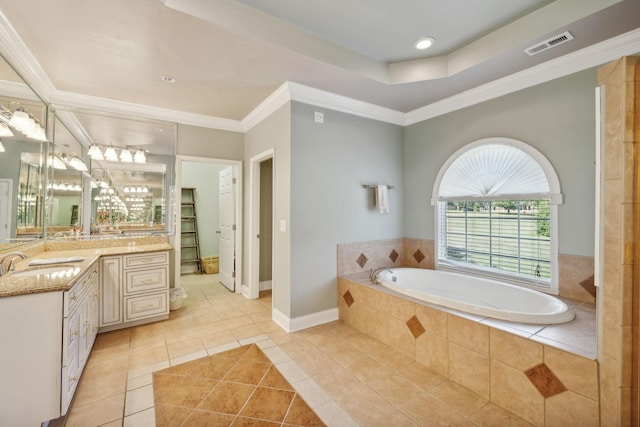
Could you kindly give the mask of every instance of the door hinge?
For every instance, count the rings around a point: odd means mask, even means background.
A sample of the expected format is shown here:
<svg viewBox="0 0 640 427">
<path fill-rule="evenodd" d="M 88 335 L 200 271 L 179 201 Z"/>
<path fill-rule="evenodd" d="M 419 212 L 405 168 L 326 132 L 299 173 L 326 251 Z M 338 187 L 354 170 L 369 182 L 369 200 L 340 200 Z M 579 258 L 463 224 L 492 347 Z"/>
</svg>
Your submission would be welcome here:
<svg viewBox="0 0 640 427">
<path fill-rule="evenodd" d="M 232 225 L 231 229 L 234 231 L 236 230 L 236 225 L 234 225 L 236 224 Z"/>
<path fill-rule="evenodd" d="M 232 183 L 235 184 L 237 183 L 237 178 L 233 177 L 235 178 L 232 178 Z"/>
<path fill-rule="evenodd" d="M 236 276 L 236 272 L 233 272 L 231 275 L 232 278 L 235 278 Z"/>
</svg>

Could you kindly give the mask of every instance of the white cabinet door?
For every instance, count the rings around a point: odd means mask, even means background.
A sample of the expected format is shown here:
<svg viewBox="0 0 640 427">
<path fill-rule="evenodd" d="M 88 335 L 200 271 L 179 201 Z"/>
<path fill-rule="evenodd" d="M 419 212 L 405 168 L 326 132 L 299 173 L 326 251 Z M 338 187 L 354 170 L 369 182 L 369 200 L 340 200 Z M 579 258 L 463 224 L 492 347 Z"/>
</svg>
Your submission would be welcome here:
<svg viewBox="0 0 640 427">
<path fill-rule="evenodd" d="M 119 255 L 115 257 L 106 257 L 101 259 L 100 281 L 102 301 L 101 300 L 100 321 L 100 327 L 121 323 L 123 320 L 122 305 L 123 291 L 122 280 L 122 259 Z"/>
</svg>

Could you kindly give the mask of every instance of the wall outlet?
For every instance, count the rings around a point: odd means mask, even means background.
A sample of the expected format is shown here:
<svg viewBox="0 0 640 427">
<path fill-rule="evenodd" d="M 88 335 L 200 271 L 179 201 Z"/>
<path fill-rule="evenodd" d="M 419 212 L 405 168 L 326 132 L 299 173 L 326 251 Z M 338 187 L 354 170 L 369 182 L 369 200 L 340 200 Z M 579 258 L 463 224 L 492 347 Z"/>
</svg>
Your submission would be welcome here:
<svg viewBox="0 0 640 427">
<path fill-rule="evenodd" d="M 324 123 L 324 114 L 321 112 L 316 112 L 318 111 L 314 112 L 314 121 L 317 123 Z"/>
</svg>

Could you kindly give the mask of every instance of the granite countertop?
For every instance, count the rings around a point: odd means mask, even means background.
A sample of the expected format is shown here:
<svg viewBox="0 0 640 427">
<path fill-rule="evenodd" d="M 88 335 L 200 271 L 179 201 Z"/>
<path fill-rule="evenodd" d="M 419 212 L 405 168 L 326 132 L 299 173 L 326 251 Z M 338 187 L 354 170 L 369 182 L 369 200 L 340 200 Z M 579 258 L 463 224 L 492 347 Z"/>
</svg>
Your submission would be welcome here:
<svg viewBox="0 0 640 427">
<path fill-rule="evenodd" d="M 131 244 L 120 246 L 64 250 L 49 250 L 38 253 L 23 260 L 16 257 L 15 271 L 0 277 L 0 298 L 44 292 L 63 291 L 70 289 L 77 281 L 101 256 L 120 255 L 172 250 L 174 248 L 168 243 L 155 243 L 151 244 Z M 69 266 L 69 270 L 59 274 L 42 274 L 30 276 L 15 276 L 11 273 L 34 268 L 51 267 L 58 265 Z M 84 261 L 59 264 L 51 264 L 34 267 L 27 265 L 35 259 L 42 260 L 65 258 L 71 258 L 74 257 L 84 257 Z"/>
</svg>

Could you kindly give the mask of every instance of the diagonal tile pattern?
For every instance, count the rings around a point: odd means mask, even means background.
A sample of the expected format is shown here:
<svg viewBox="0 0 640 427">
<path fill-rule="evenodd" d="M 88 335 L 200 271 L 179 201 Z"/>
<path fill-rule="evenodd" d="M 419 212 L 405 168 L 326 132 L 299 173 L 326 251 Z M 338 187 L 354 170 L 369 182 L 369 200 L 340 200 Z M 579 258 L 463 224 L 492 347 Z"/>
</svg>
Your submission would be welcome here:
<svg viewBox="0 0 640 427">
<path fill-rule="evenodd" d="M 155 399 L 155 417 L 157 425 L 195 425 L 206 422 L 212 422 L 216 425 L 229 425 L 237 421 L 257 425 L 272 422 L 295 426 L 321 426 L 325 425 L 281 374 L 256 344 L 250 344 L 158 371 L 153 373 L 153 388 Z"/>
</svg>

